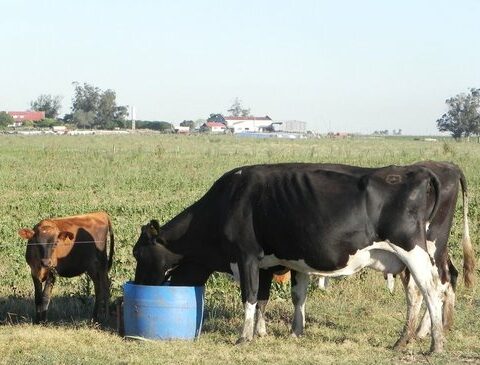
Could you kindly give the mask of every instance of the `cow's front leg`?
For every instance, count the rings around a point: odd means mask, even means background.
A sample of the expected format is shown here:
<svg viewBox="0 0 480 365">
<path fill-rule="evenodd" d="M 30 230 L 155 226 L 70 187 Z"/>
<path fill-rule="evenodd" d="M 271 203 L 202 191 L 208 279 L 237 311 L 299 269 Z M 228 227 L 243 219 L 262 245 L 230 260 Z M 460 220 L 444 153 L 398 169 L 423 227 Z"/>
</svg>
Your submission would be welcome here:
<svg viewBox="0 0 480 365">
<path fill-rule="evenodd" d="M 45 320 L 47 315 L 42 313 L 42 299 L 43 295 L 42 284 L 40 280 L 36 274 L 35 276 L 32 272 L 32 278 L 34 285 L 34 290 L 35 312 L 35 316 L 34 323 L 38 323 Z"/>
<path fill-rule="evenodd" d="M 239 264 L 240 282 L 242 298 L 244 305 L 245 314 L 243 327 L 241 335 L 237 342 L 239 344 L 249 341 L 253 339 L 254 330 L 255 314 L 257 302 L 257 298 L 259 283 L 259 266 L 257 258 L 249 256 L 243 259 Z"/>
<path fill-rule="evenodd" d="M 32 276 L 34 283 L 35 293 L 36 315 L 35 323 L 45 322 L 46 318 L 47 312 L 51 298 L 52 289 L 55 281 L 55 275 L 50 271 L 47 275 L 47 278 L 44 285 L 42 290 L 42 284 L 37 276 Z"/>
<path fill-rule="evenodd" d="M 309 281 L 309 275 L 301 272 L 291 270 L 291 292 L 292 300 L 294 307 L 294 312 L 292 324 L 292 336 L 297 337 L 303 335 L 305 324 L 305 304 L 307 292 Z"/>
</svg>

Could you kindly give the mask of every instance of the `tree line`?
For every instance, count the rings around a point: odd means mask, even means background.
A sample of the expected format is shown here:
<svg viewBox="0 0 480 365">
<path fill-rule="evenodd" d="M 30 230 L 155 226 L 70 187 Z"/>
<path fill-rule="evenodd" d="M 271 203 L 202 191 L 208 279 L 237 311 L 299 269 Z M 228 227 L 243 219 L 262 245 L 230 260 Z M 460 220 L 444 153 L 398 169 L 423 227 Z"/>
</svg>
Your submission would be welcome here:
<svg viewBox="0 0 480 365">
<path fill-rule="evenodd" d="M 115 91 L 108 89 L 104 90 L 87 83 L 73 82 L 74 90 L 72 101 L 71 113 L 66 114 L 63 119 L 64 123 L 72 124 L 79 128 L 100 129 L 131 128 L 131 121 L 127 120 L 128 114 L 128 106 L 117 104 Z M 448 110 L 436 122 L 438 130 L 442 132 L 450 132 L 455 139 L 476 135 L 480 135 L 480 89 L 472 88 L 466 93 L 461 93 L 446 100 Z M 30 106 L 32 110 L 45 112 L 46 120 L 35 124 L 39 126 L 50 126 L 59 124 L 58 118 L 61 108 L 62 96 L 43 94 L 31 102 Z M 164 121 L 136 121 L 136 128 L 145 128 L 163 131 L 169 131 L 173 129 L 172 124 Z M 242 106 L 242 101 L 237 96 L 234 100 L 232 105 L 227 111 L 231 116 L 244 117 L 250 116 L 250 109 Z M 13 123 L 13 118 L 5 112 L 0 112 L 0 128 Z M 222 113 L 213 113 L 205 121 L 210 122 L 226 123 Z M 189 120 L 185 120 L 179 124 L 193 129 L 198 123 Z"/>
<path fill-rule="evenodd" d="M 58 95 L 42 94 L 30 103 L 31 110 L 40 111 L 45 111 L 45 119 L 34 124 L 38 127 L 49 127 L 62 124 L 62 123 L 71 124 L 80 129 L 99 129 L 132 128 L 132 121 L 128 119 L 128 106 L 117 105 L 116 92 L 110 89 L 103 90 L 93 85 L 86 83 L 73 82 L 74 92 L 72 99 L 72 103 L 71 112 L 64 115 L 62 119 L 59 118 L 62 101 L 62 97 Z M 147 129 L 156 130 L 164 132 L 174 132 L 173 125 L 165 121 L 157 121 L 135 120 L 135 127 L 139 129 Z M 250 109 L 242 106 L 241 100 L 237 97 L 227 112 L 234 116 L 241 116 L 245 117 L 250 115 Z M 13 117 L 4 112 L 0 112 L 0 127 L 9 125 L 14 123 Z M 195 122 L 192 120 L 185 120 L 179 124 L 188 127 L 192 129 L 199 126 L 206 121 L 201 119 Z M 217 113 L 212 113 L 206 120 L 207 122 L 212 121 L 220 122 L 226 124 L 223 114 Z"/>
</svg>

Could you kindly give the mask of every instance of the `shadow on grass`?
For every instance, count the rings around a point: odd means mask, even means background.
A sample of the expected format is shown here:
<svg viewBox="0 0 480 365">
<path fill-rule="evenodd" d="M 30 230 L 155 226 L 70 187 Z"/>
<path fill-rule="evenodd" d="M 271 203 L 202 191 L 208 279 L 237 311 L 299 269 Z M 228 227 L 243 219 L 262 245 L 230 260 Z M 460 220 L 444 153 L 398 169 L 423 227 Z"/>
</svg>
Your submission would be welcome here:
<svg viewBox="0 0 480 365">
<path fill-rule="evenodd" d="M 53 296 L 50 303 L 47 315 L 47 323 L 57 326 L 65 326 L 94 324 L 91 319 L 94 303 L 94 297 L 68 296 Z M 10 296 L 6 297 L 0 297 L 0 326 L 5 325 L 11 325 L 33 323 L 35 315 L 35 307 L 33 298 L 17 296 Z M 116 313 L 113 309 L 112 305 L 109 321 L 101 327 L 107 330 L 116 330 Z"/>
</svg>

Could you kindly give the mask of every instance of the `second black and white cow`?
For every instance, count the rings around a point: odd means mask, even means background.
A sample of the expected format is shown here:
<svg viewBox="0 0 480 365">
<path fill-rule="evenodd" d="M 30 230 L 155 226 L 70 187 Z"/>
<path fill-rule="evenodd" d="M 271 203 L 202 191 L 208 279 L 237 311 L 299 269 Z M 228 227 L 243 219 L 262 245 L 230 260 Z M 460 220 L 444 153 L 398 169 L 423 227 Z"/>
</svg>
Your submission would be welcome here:
<svg viewBox="0 0 480 365">
<path fill-rule="evenodd" d="M 441 183 L 439 206 L 437 213 L 432 219 L 427 230 L 427 241 L 434 243 L 433 249 L 436 264 L 439 268 L 441 283 L 440 287 L 443 301 L 443 320 L 444 330 L 450 329 L 453 322 L 453 312 L 455 301 L 455 290 L 458 272 L 449 256 L 447 246 L 454 217 L 458 193 L 461 188 L 463 208 L 462 212 L 463 218 L 463 235 L 461 244 L 463 251 L 463 274 L 466 287 L 472 287 L 474 282 L 475 256 L 469 234 L 468 213 L 468 196 L 466 179 L 461 169 L 453 163 L 432 161 L 424 161 L 414 164 L 427 168 L 437 175 Z M 423 338 L 430 332 L 430 320 L 428 311 L 426 311 L 420 324 L 417 329 L 417 324 L 422 302 L 422 295 L 407 269 L 400 276 L 407 296 L 407 320 L 402 335 L 394 347 L 400 348 L 407 344 L 412 338 Z"/>
<path fill-rule="evenodd" d="M 337 276 L 351 275 L 366 267 L 394 274 L 400 273 L 406 267 L 418 286 L 426 302 L 430 314 L 432 339 L 431 350 L 437 352 L 443 350 L 442 304 L 439 289 L 441 281 L 435 255 L 431 249 L 432 243 L 427 241 L 427 228 L 439 209 L 441 185 L 437 176 L 429 169 L 422 166 L 392 166 L 375 169 L 366 169 L 360 174 L 325 169 L 322 164 L 277 164 L 239 167 L 223 175 L 202 198 L 160 228 L 155 222 L 143 227 L 141 235 L 134 248 L 134 255 L 137 260 L 135 279 L 136 284 L 162 284 L 171 269 L 183 270 L 182 281 L 192 273 L 190 285 L 204 283 L 213 271 L 231 272 L 238 270 L 245 315 L 240 341 L 252 340 L 254 332 L 254 319 L 257 303 L 270 288 L 261 288 L 267 281 L 261 276 L 269 276 L 279 266 L 290 268 L 308 279 L 308 275 Z"/>
<path fill-rule="evenodd" d="M 434 257 L 439 273 L 441 283 L 439 287 L 443 306 L 443 322 L 444 330 L 449 329 L 453 322 L 453 311 L 455 300 L 455 288 L 458 272 L 449 257 L 447 245 L 455 211 L 458 192 L 461 187 L 463 202 L 463 235 L 462 244 L 464 260 L 464 279 L 466 287 L 471 287 L 473 284 L 475 257 L 469 234 L 468 219 L 468 199 L 466 178 L 460 168 L 451 162 L 422 161 L 414 165 L 427 168 L 437 176 L 441 184 L 438 209 L 436 215 L 432 217 L 427 232 L 427 240 L 430 251 Z M 417 329 L 423 297 L 418 287 L 406 268 L 400 275 L 405 290 L 407 302 L 407 318 L 402 335 L 396 343 L 394 348 L 403 348 L 412 338 L 422 338 L 429 334 L 431 324 L 428 310 L 426 311 L 420 324 Z M 292 298 L 294 305 L 294 313 L 292 325 L 292 333 L 297 336 L 303 333 L 305 318 L 304 307 L 308 282 L 308 278 L 301 273 L 292 272 Z M 322 169 L 351 174 L 360 177 L 367 173 L 371 173 L 377 169 L 335 164 L 323 164 Z M 322 286 L 326 285 L 327 277 L 321 277 Z M 434 203 L 432 195 L 429 203 L 432 207 Z M 386 273 L 391 279 L 392 273 Z"/>
</svg>

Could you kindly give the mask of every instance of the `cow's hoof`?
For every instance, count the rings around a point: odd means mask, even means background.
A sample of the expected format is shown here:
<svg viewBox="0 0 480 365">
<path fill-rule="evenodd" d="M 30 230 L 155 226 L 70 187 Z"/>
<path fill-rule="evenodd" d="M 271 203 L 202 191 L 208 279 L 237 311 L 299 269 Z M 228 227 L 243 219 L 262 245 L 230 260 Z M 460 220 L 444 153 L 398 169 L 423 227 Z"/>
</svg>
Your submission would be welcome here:
<svg viewBox="0 0 480 365">
<path fill-rule="evenodd" d="M 303 333 L 301 333 L 291 332 L 290 337 L 295 338 L 299 338 L 303 336 Z"/>
<path fill-rule="evenodd" d="M 401 336 L 403 337 L 399 338 L 393 346 L 393 350 L 397 351 L 401 351 L 402 350 L 406 347 L 409 342 L 409 340 L 405 337 Z"/>
<path fill-rule="evenodd" d="M 442 353 L 444 349 L 443 347 L 443 343 L 442 345 L 433 345 L 433 343 L 430 349 L 430 353 L 432 354 L 437 353 Z"/>
<path fill-rule="evenodd" d="M 246 344 L 252 340 L 245 337 L 241 337 L 236 341 L 235 345 L 242 345 Z"/>
</svg>

